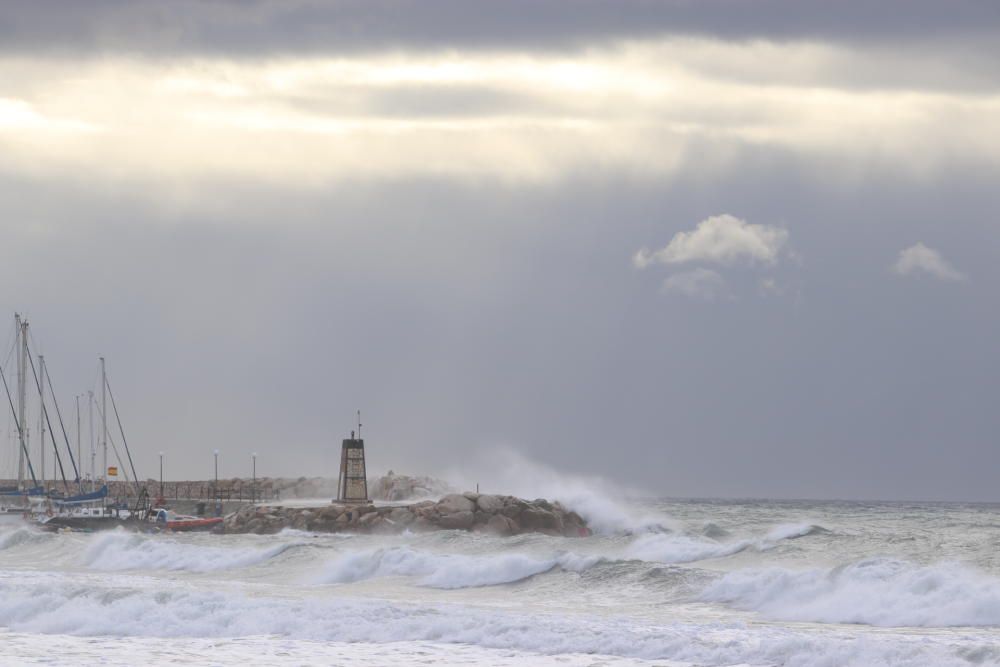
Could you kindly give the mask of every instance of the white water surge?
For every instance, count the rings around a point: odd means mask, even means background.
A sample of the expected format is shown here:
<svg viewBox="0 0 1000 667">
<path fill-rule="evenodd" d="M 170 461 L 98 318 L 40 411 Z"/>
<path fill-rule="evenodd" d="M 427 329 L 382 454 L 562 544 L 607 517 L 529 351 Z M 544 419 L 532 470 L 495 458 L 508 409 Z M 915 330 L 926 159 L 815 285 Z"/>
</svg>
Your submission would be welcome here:
<svg viewBox="0 0 1000 667">
<path fill-rule="evenodd" d="M 376 665 L 461 664 L 502 665 L 833 665 L 1000 665 L 1000 560 L 995 556 L 1000 530 L 996 509 L 988 506 L 883 505 L 791 503 L 659 502 L 635 508 L 635 516 L 664 520 L 619 521 L 603 533 L 583 539 L 529 535 L 505 538 L 460 532 L 346 537 L 291 531 L 271 536 L 231 535 L 45 534 L 12 522 L 0 525 L 0 633 L 6 664 L 44 664 L 55 655 L 73 656 L 59 664 L 343 664 Z"/>
</svg>

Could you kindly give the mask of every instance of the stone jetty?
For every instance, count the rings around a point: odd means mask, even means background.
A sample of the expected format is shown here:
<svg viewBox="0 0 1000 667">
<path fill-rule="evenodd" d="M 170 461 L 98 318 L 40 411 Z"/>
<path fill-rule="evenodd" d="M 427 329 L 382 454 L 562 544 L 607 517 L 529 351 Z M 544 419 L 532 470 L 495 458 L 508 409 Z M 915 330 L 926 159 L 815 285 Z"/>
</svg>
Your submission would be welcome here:
<svg viewBox="0 0 1000 667">
<path fill-rule="evenodd" d="M 514 535 L 533 532 L 562 536 L 585 536 L 591 534 L 586 522 L 577 514 L 558 503 L 542 499 L 526 500 L 510 496 L 472 493 L 449 494 L 437 501 L 429 500 L 403 505 L 348 504 L 335 502 L 325 506 L 295 507 L 276 505 L 247 506 L 225 517 L 221 530 L 228 533 L 272 534 L 288 528 L 319 532 L 339 532 L 389 534 L 406 531 L 461 530 L 506 535 Z"/>
</svg>

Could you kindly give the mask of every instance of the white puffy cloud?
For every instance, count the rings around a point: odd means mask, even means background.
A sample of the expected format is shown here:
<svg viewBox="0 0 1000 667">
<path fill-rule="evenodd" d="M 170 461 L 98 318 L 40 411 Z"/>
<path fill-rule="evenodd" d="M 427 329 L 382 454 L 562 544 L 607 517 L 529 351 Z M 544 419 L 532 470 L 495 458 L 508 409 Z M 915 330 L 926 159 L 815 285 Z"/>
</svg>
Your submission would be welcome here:
<svg viewBox="0 0 1000 667">
<path fill-rule="evenodd" d="M 725 280 L 718 272 L 703 268 L 698 268 L 690 271 L 674 274 L 665 280 L 662 287 L 664 292 L 677 293 L 692 298 L 708 300 L 712 300 L 725 294 L 727 290 Z"/>
<path fill-rule="evenodd" d="M 896 262 L 892 265 L 892 272 L 902 276 L 914 275 L 923 273 L 944 281 L 958 281 L 965 280 L 965 276 L 944 259 L 938 251 L 919 242 L 900 252 Z"/>
<path fill-rule="evenodd" d="M 768 225 L 752 224 L 728 214 L 706 218 L 692 231 L 678 232 L 666 246 L 654 252 L 644 247 L 633 256 L 633 263 L 638 268 L 644 268 L 654 263 L 675 264 L 699 261 L 730 265 L 743 261 L 753 264 L 759 263 L 769 265 L 776 263 L 782 249 L 787 244 L 788 234 L 787 230 Z"/>
</svg>

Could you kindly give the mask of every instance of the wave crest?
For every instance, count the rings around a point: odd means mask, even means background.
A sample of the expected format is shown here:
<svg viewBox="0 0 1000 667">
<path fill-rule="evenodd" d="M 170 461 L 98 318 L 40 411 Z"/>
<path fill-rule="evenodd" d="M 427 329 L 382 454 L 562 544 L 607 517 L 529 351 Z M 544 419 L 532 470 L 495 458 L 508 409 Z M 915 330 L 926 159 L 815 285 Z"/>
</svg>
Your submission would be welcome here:
<svg viewBox="0 0 1000 667">
<path fill-rule="evenodd" d="M 770 530 L 763 539 L 747 539 L 729 542 L 709 541 L 675 533 L 655 533 L 641 535 L 631 542 L 624 552 L 628 558 L 671 564 L 678 564 L 731 556 L 749 550 L 766 551 L 773 548 L 783 541 L 801 538 L 806 536 L 827 533 L 827 529 L 814 524 L 782 524 Z M 708 524 L 708 528 L 718 531 L 723 530 L 714 524 Z"/>
<path fill-rule="evenodd" d="M 377 577 L 396 576 L 417 577 L 419 585 L 433 588 L 448 589 L 478 587 L 512 583 L 558 568 L 578 572 L 585 570 L 598 562 L 601 558 L 577 555 L 565 552 L 544 558 L 516 553 L 487 556 L 475 556 L 456 554 L 439 554 L 415 550 L 409 547 L 394 547 L 344 555 L 331 562 L 321 578 L 319 583 L 350 583 Z"/>
<path fill-rule="evenodd" d="M 731 572 L 707 587 L 700 597 L 704 601 L 724 603 L 739 609 L 759 612 L 775 620 L 833 623 L 855 623 L 887 627 L 1000 626 L 1000 581 L 961 565 L 949 563 L 925 566 L 890 558 L 869 558 L 838 568 L 797 571 L 780 568 L 750 569 Z"/>
<path fill-rule="evenodd" d="M 97 537 L 83 554 L 82 563 L 93 569 L 109 571 L 146 569 L 153 570 L 179 570 L 195 572 L 207 572 L 252 566 L 272 559 L 304 543 L 288 542 L 265 548 L 239 548 L 209 547 L 183 543 L 162 537 L 152 537 L 121 532 L 111 532 Z"/>
<path fill-rule="evenodd" d="M 46 533 L 26 527 L 19 527 L 11 531 L 0 534 L 0 551 L 16 547 L 25 544 L 29 544 L 36 543 L 48 540 L 55 536 L 50 533 Z"/>
</svg>

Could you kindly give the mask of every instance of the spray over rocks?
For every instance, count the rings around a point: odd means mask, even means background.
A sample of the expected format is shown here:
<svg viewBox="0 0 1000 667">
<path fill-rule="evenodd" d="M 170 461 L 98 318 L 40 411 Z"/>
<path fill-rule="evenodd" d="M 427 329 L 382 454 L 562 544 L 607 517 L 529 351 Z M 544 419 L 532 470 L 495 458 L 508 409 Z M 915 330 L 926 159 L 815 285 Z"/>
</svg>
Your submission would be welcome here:
<svg viewBox="0 0 1000 667">
<path fill-rule="evenodd" d="M 510 496 L 466 492 L 449 494 L 437 501 L 427 500 L 406 505 L 384 505 L 339 503 L 318 507 L 248 506 L 224 518 L 223 531 L 231 533 L 273 534 L 288 528 L 329 533 L 345 532 L 390 534 L 406 531 L 460 530 L 505 535 L 515 535 L 534 532 L 551 535 L 573 537 L 590 535 L 590 528 L 580 515 L 559 503 L 541 499 L 527 500 Z"/>
</svg>

